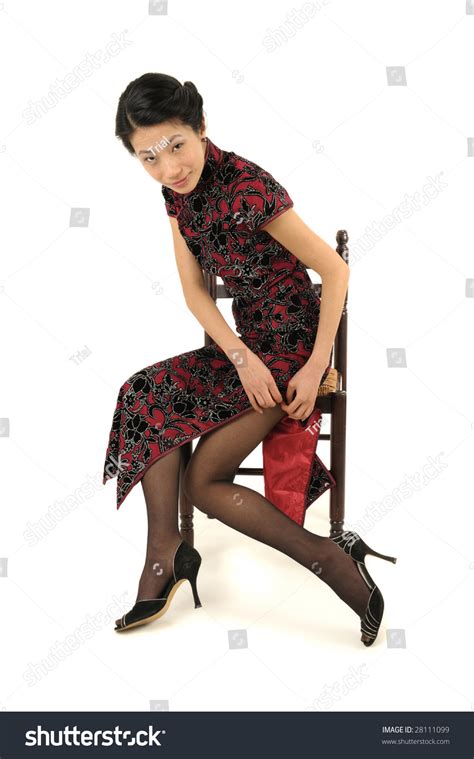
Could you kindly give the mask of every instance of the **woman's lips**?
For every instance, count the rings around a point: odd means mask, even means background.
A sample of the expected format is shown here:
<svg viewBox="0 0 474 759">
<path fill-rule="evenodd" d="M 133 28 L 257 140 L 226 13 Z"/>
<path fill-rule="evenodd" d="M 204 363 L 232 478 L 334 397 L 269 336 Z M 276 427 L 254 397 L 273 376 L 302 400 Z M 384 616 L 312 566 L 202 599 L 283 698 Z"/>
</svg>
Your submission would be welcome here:
<svg viewBox="0 0 474 759">
<path fill-rule="evenodd" d="M 187 177 L 186 177 L 182 180 L 181 181 L 171 185 L 176 187 L 184 185 L 187 180 L 189 176 L 189 173 Z"/>
</svg>

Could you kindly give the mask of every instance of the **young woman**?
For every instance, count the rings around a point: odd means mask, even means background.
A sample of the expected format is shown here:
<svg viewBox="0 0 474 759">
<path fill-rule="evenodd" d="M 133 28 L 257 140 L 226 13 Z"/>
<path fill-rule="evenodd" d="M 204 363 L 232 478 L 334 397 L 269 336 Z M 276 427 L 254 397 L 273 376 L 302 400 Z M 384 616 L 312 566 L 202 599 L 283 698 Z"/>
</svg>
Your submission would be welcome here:
<svg viewBox="0 0 474 759">
<path fill-rule="evenodd" d="M 103 482 L 117 475 L 117 509 L 137 482 L 142 482 L 148 517 L 147 553 L 134 608 L 115 622 L 120 632 L 152 620 L 164 614 L 178 585 L 187 579 L 191 583 L 196 607 L 201 606 L 195 582 L 201 561 L 198 551 L 181 539 L 178 522 L 178 481 L 181 445 L 200 436 L 185 473 L 185 491 L 196 507 L 239 531 L 278 550 L 316 574 L 361 618 L 362 643 L 371 646 L 377 635 L 383 615 L 383 597 L 367 571 L 364 560 L 367 553 L 373 553 L 356 533 L 345 533 L 333 539 L 310 533 L 253 489 L 232 483 L 239 465 L 285 415 L 304 421 L 314 411 L 319 386 L 329 370 L 330 354 L 341 315 L 349 277 L 348 268 L 340 256 L 301 220 L 286 189 L 256 163 L 218 147 L 205 135 L 201 96 L 192 82 L 181 83 L 169 75 L 148 73 L 131 82 L 120 97 L 116 119 L 116 135 L 154 180 L 160 182 L 172 233 L 176 262 L 187 306 L 212 339 L 212 344 L 162 360 L 133 374 L 120 387 L 107 450 Z M 219 275 L 233 299 L 232 308 L 239 336 L 229 327 L 205 287 L 202 269 Z M 312 501 L 331 485 L 328 471 L 322 466 L 312 474 Z M 316 295 L 305 266 L 319 272 L 323 284 L 321 302 Z"/>
</svg>

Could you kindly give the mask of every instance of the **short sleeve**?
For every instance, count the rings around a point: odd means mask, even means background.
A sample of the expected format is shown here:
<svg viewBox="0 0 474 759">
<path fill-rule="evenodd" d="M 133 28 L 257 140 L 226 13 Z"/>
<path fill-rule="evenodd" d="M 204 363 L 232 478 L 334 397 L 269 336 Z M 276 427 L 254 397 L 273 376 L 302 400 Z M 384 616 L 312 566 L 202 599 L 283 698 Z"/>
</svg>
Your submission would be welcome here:
<svg viewBox="0 0 474 759">
<path fill-rule="evenodd" d="M 168 187 L 164 186 L 162 188 L 162 194 L 164 198 L 167 215 L 173 217 L 177 217 L 179 208 L 174 194 Z"/>
<path fill-rule="evenodd" d="M 255 176 L 246 178 L 241 180 L 233 190 L 231 202 L 231 212 L 236 224 L 236 229 L 240 232 L 251 234 L 264 229 L 264 227 L 294 205 L 292 199 L 286 189 L 269 173 L 262 170 Z"/>
</svg>

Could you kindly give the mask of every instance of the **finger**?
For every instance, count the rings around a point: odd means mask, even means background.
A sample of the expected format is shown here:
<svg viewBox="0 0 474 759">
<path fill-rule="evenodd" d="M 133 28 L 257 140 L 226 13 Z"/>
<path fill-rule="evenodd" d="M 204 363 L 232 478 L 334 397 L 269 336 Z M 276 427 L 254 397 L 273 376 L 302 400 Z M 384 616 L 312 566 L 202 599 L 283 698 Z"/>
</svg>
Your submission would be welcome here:
<svg viewBox="0 0 474 759">
<path fill-rule="evenodd" d="M 268 408 L 274 406 L 273 400 L 270 394 L 266 388 L 258 392 L 254 393 L 258 403 L 261 408 Z"/>
<path fill-rule="evenodd" d="M 260 408 L 264 409 L 265 408 L 269 408 L 272 404 L 268 402 L 263 393 L 254 393 L 257 402 Z"/>
<path fill-rule="evenodd" d="M 290 407 L 290 412 L 289 412 L 293 419 L 294 418 L 298 418 L 298 419 L 302 418 L 302 413 L 304 412 L 305 406 L 300 402 L 293 406 L 293 408 Z"/>
<path fill-rule="evenodd" d="M 291 403 L 294 398 L 293 397 L 296 391 L 295 392 L 295 388 L 293 388 L 287 387 L 286 394 L 286 398 L 289 406 L 290 402 Z"/>
<path fill-rule="evenodd" d="M 265 404 L 262 404 L 261 399 L 261 398 L 254 393 L 255 403 L 255 407 L 254 405 L 255 410 L 259 412 L 261 414 L 263 414 L 263 411 L 262 406 Z"/>
<path fill-rule="evenodd" d="M 270 393 L 271 391 L 272 396 L 276 403 L 280 403 L 283 402 L 283 398 L 275 382 L 274 381 L 270 388 Z"/>
<path fill-rule="evenodd" d="M 303 413 L 301 419 L 302 422 L 306 423 L 306 421 L 309 417 L 310 415 L 310 411 L 306 408 Z"/>
<path fill-rule="evenodd" d="M 248 398 L 251 405 L 254 410 L 258 413 L 263 413 L 257 403 L 251 396 L 252 395 L 248 394 Z"/>
<path fill-rule="evenodd" d="M 292 402 L 288 404 L 287 409 L 287 413 L 290 414 L 297 412 L 297 411 L 301 405 L 301 401 L 297 398 L 295 398 Z"/>
<path fill-rule="evenodd" d="M 276 405 L 276 401 L 273 396 L 272 393 L 272 387 L 265 389 L 266 407 L 273 407 Z"/>
</svg>

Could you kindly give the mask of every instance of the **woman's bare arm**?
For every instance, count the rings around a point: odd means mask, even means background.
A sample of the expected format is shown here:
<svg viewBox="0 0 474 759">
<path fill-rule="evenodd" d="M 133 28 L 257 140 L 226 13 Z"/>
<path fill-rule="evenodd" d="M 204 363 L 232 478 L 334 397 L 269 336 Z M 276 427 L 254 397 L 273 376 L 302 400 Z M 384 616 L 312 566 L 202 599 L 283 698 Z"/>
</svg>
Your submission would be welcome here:
<svg viewBox="0 0 474 759">
<path fill-rule="evenodd" d="M 179 230 L 177 222 L 175 218 L 169 216 L 173 235 L 173 241 L 176 261 L 186 305 L 206 331 L 221 348 L 236 367 L 243 366 L 248 348 L 230 327 L 207 290 L 200 265 L 189 249 Z"/>
<path fill-rule="evenodd" d="M 186 304 L 195 317 L 215 342 L 224 352 L 236 368 L 245 391 L 254 410 L 263 414 L 263 409 L 282 402 L 282 396 L 270 371 L 263 362 L 234 332 L 223 317 L 205 285 L 200 265 L 189 249 L 179 230 L 176 219 L 170 217 L 173 234 L 176 259 Z"/>
</svg>

